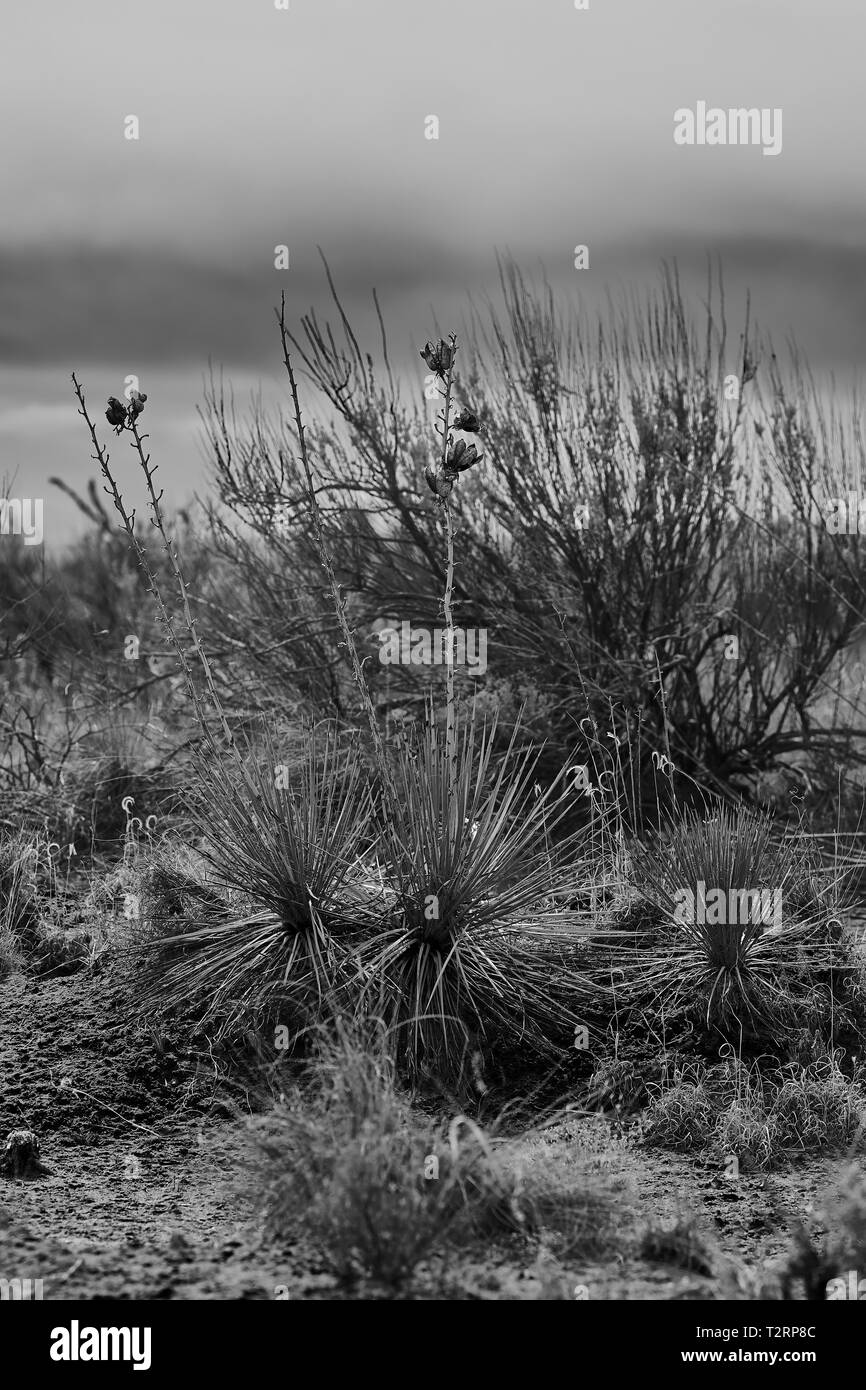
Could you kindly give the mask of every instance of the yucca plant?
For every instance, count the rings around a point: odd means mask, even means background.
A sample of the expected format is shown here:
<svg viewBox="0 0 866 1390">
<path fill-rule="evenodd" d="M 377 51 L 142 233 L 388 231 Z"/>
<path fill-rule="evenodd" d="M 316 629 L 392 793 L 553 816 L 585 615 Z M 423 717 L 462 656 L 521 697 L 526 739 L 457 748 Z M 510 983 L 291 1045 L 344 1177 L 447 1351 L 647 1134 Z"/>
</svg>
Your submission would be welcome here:
<svg viewBox="0 0 866 1390">
<path fill-rule="evenodd" d="M 365 942 L 359 954 L 369 982 L 366 992 L 399 1040 L 412 1073 L 423 1067 L 456 1081 L 464 1073 L 469 1051 L 498 1034 L 540 1053 L 559 1047 L 578 1021 L 574 1008 L 582 980 L 569 964 L 575 939 L 544 918 L 559 878 L 580 874 L 581 837 L 575 835 L 552 848 L 551 836 L 568 810 L 562 775 L 543 793 L 533 779 L 538 753 L 517 748 L 515 735 L 494 765 L 495 722 L 480 727 L 474 716 L 443 738 L 430 710 L 424 727 L 398 754 L 394 776 L 404 812 L 400 820 L 388 826 L 384 839 L 384 877 L 392 897 L 383 929 Z"/>
<path fill-rule="evenodd" d="M 300 751 L 288 763 L 265 732 L 261 756 L 246 759 L 246 778 L 235 778 L 233 765 L 218 759 L 200 758 L 195 813 L 202 853 L 211 868 L 214 884 L 233 893 L 248 909 L 163 939 L 163 947 L 183 946 L 182 956 L 155 974 L 144 1002 L 171 1009 L 189 1007 L 197 998 L 207 1001 L 202 1021 L 217 1021 L 217 1037 L 248 1019 L 267 1026 L 279 1021 L 300 1028 L 335 1009 L 340 991 L 357 970 L 350 960 L 370 920 L 371 909 L 359 869 L 361 850 L 369 837 L 374 803 L 353 746 L 342 743 L 334 725 L 310 727 Z"/>
<path fill-rule="evenodd" d="M 633 881 L 643 897 L 663 910 L 668 928 L 652 949 L 632 952 L 625 961 L 625 991 L 672 1019 L 685 1014 L 730 1037 L 775 1035 L 795 1025 L 798 1012 L 813 995 L 819 973 L 843 964 L 830 924 L 839 886 L 835 880 L 822 886 L 809 879 L 803 836 L 780 836 L 770 820 L 756 812 L 722 805 L 710 818 L 689 810 L 650 841 L 631 846 Z M 695 909 L 682 910 L 689 894 Z"/>
</svg>

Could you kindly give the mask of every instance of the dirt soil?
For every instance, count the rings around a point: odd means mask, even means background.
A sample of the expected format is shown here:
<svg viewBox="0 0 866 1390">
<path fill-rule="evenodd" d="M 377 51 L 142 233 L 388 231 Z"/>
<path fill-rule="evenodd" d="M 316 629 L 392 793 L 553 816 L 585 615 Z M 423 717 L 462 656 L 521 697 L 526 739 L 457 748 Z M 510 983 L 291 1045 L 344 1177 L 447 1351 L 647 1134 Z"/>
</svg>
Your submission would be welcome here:
<svg viewBox="0 0 866 1390">
<path fill-rule="evenodd" d="M 265 1241 L 254 1211 L 255 1182 L 250 1121 L 213 1086 L 208 1089 L 185 1056 L 163 1035 L 136 1027 L 128 1020 L 132 984 L 120 974 L 108 969 L 41 981 L 17 974 L 0 985 L 0 1141 L 16 1127 L 35 1130 L 49 1173 L 29 1180 L 0 1179 L 0 1278 L 42 1279 L 45 1299 L 300 1299 L 384 1297 L 375 1288 L 340 1289 L 311 1249 L 278 1247 Z M 412 1296 L 469 1299 L 709 1299 L 749 1295 L 791 1246 L 784 1215 L 810 1222 L 813 1197 L 829 1198 L 846 1162 L 822 1161 L 768 1179 L 746 1173 L 733 1183 L 716 1162 L 647 1149 L 613 1136 L 607 1118 L 571 1119 L 550 1131 L 545 1142 L 567 1166 L 580 1149 L 582 1169 L 607 1185 L 623 1235 L 622 1252 L 614 1258 L 554 1260 L 518 1244 L 498 1246 L 484 1259 L 456 1259 L 420 1270 Z M 673 1221 L 680 1212 L 695 1216 L 712 1255 L 705 1269 L 693 1270 L 640 1258 L 640 1236 L 650 1222 Z"/>
</svg>

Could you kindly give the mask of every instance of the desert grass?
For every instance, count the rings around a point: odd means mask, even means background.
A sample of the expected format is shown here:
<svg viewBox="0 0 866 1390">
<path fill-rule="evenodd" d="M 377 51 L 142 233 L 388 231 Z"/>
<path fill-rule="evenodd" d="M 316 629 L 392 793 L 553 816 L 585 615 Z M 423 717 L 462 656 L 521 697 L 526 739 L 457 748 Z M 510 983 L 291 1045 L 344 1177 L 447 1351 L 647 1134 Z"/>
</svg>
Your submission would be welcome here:
<svg viewBox="0 0 866 1390">
<path fill-rule="evenodd" d="M 641 1136 L 647 1144 L 689 1152 L 711 1150 L 724 1163 L 733 1158 L 746 1170 L 769 1170 L 818 1154 L 842 1153 L 861 1142 L 866 1120 L 866 1092 L 862 1068 L 842 1069 L 840 1054 L 828 1050 L 823 1057 L 803 1067 L 793 1063 L 775 1066 L 731 1058 L 726 1065 L 710 1067 L 700 1061 L 675 1072 L 671 1084 L 655 1092 L 641 1120 Z"/>
<path fill-rule="evenodd" d="M 363 1029 L 342 1026 L 320 1033 L 305 1075 L 257 1125 L 261 1209 L 267 1233 L 276 1240 L 309 1239 L 342 1282 L 368 1278 L 394 1291 L 409 1288 L 420 1265 L 439 1254 L 478 1251 L 499 1240 L 551 1251 L 562 1261 L 600 1252 L 613 1240 L 613 1200 L 584 1170 L 575 1185 L 561 1165 L 545 1161 L 544 1134 L 515 1140 L 496 1136 L 463 1112 L 439 1117 L 412 1107 L 410 1093 L 401 1087 L 384 1027 L 369 1020 Z"/>
</svg>

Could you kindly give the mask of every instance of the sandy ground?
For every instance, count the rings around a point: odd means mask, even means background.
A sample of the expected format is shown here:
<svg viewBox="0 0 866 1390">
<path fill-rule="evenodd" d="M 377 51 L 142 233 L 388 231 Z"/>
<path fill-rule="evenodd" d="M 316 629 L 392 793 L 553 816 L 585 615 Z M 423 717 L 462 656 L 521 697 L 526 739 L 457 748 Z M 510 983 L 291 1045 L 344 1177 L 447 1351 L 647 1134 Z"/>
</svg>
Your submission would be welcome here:
<svg viewBox="0 0 866 1390">
<path fill-rule="evenodd" d="M 13 1128 L 30 1127 L 39 1135 L 49 1174 L 26 1182 L 0 1178 L 0 1278 L 42 1279 L 45 1299 L 300 1299 L 383 1297 L 374 1287 L 340 1290 L 313 1251 L 297 1246 L 281 1248 L 265 1241 L 254 1211 L 255 1181 L 249 1123 L 212 1088 L 194 1080 L 188 1059 L 164 1037 L 129 1024 L 130 983 L 108 970 L 43 981 L 17 975 L 0 984 L 0 1140 Z M 717 1162 L 654 1151 L 613 1136 L 607 1119 L 571 1119 L 550 1131 L 543 1142 L 578 1182 L 598 1182 L 608 1192 L 621 1239 L 616 1257 L 555 1260 L 516 1241 L 492 1248 L 484 1258 L 444 1260 L 421 1269 L 412 1296 L 481 1299 L 709 1299 L 747 1295 L 789 1248 L 790 1238 L 779 1210 L 809 1222 L 816 1193 L 825 1202 L 846 1163 L 825 1160 L 766 1179 L 750 1173 L 731 1183 Z M 706 1270 L 692 1270 L 640 1258 L 639 1237 L 648 1224 L 670 1222 L 683 1211 L 695 1217 L 711 1256 Z"/>
</svg>

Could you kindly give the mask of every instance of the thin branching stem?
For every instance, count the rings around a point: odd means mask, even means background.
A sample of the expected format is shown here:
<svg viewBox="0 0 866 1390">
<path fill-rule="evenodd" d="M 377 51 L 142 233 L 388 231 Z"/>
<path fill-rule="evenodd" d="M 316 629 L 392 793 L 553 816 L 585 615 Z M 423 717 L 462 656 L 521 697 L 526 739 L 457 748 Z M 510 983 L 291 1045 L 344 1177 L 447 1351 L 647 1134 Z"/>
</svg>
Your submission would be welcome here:
<svg viewBox="0 0 866 1390">
<path fill-rule="evenodd" d="M 448 778 L 449 805 L 453 805 L 456 787 L 457 763 L 454 679 L 454 628 L 452 603 L 454 579 L 454 535 L 450 499 L 447 495 L 443 501 L 446 531 L 446 582 L 443 599 L 443 609 L 446 628 L 446 750 L 449 771 Z M 456 338 L 451 334 L 451 360 L 447 371 L 443 412 L 443 432 L 441 465 L 443 472 L 447 462 L 449 443 L 450 418 Z"/>
<path fill-rule="evenodd" d="M 210 663 L 198 636 L 196 620 L 192 613 L 189 591 L 178 556 L 176 546 L 167 533 L 161 506 L 163 491 L 156 492 L 153 480 L 158 465 L 150 466 L 150 454 L 144 452 L 143 442 L 148 436 L 139 433 L 134 420 L 130 427 L 134 441 L 134 445 L 146 482 L 153 524 L 160 536 L 183 606 L 184 622 L 193 644 L 193 648 L 201 666 L 211 704 L 221 726 L 223 735 L 229 748 L 235 750 L 235 740 L 216 688 Z M 200 706 L 197 710 L 201 719 Z"/>
<path fill-rule="evenodd" d="M 117 484 L 109 466 L 110 456 L 106 448 L 100 444 L 94 424 L 87 410 L 83 388 L 73 372 L 72 380 L 75 393 L 79 403 L 79 411 L 88 426 L 94 449 L 93 458 L 98 464 L 107 484 L 104 490 L 111 498 L 136 559 L 145 577 L 148 590 L 155 602 L 159 619 L 180 664 L 193 705 L 198 723 L 208 743 L 214 743 L 207 713 L 195 682 L 187 654 L 179 638 L 162 596 L 157 578 L 144 549 L 135 531 L 135 511 L 128 512 Z M 190 628 L 190 614 L 188 598 L 177 558 L 167 540 L 160 518 L 160 532 L 163 537 L 176 579 L 179 579 L 188 626 L 207 677 L 210 673 L 206 658 L 196 636 L 194 622 Z M 148 465 L 141 449 L 141 438 L 135 429 L 138 450 L 150 488 L 153 506 L 154 497 Z M 156 514 L 159 518 L 158 499 L 154 499 Z M 221 708 L 216 700 L 217 711 L 222 715 Z"/>
<path fill-rule="evenodd" d="M 284 363 L 289 382 L 300 456 L 306 484 L 311 518 L 321 563 L 326 576 L 333 606 L 338 620 L 354 678 L 367 718 L 384 793 L 392 821 L 401 818 L 400 804 L 378 721 L 346 610 L 346 601 L 341 592 L 334 570 L 324 531 L 321 511 L 310 464 L 296 378 L 291 357 L 285 311 L 285 297 L 283 294 L 278 317 Z"/>
</svg>

